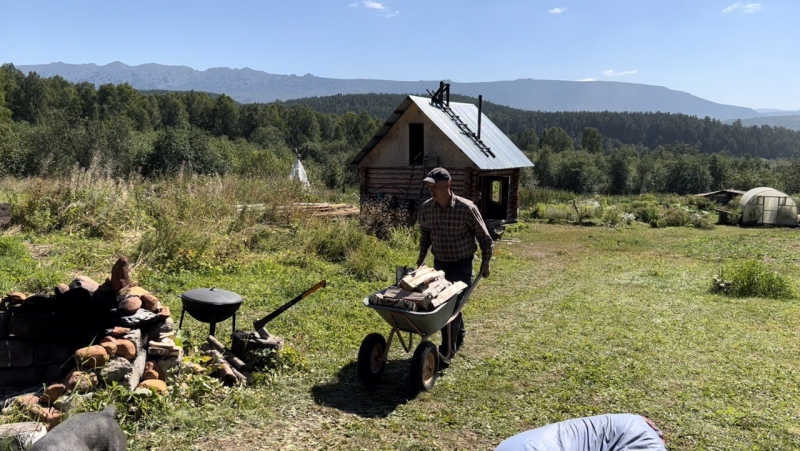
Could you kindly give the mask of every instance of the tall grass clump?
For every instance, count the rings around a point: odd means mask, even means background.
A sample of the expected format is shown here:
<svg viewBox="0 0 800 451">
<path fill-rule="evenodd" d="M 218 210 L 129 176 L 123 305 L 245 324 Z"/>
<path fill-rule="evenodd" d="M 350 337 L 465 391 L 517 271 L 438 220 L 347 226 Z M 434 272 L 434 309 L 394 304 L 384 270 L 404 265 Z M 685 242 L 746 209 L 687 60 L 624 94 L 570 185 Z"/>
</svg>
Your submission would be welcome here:
<svg viewBox="0 0 800 451">
<path fill-rule="evenodd" d="M 387 264 L 388 249 L 386 245 L 373 236 L 367 236 L 360 246 L 348 252 L 344 266 L 345 270 L 352 276 L 360 280 L 371 281 L 375 281 L 384 280 L 388 278 L 390 268 Z"/>
<path fill-rule="evenodd" d="M 334 263 L 339 263 L 345 261 L 349 253 L 361 247 L 368 240 L 368 235 L 359 228 L 357 220 L 347 220 L 335 221 L 313 220 L 306 224 L 298 230 L 297 241 L 308 252 L 314 254 L 327 261 Z"/>
<path fill-rule="evenodd" d="M 24 230 L 41 234 L 60 231 L 107 239 L 117 237 L 121 234 L 135 229 L 144 223 L 142 211 L 136 207 L 136 189 L 137 183 L 135 179 L 125 180 L 112 178 L 109 172 L 98 169 L 80 169 L 76 168 L 65 177 L 38 179 L 34 181 L 25 195 L 21 196 L 12 210 L 12 221 Z"/>
<path fill-rule="evenodd" d="M 712 286 L 712 291 L 735 297 L 755 297 L 785 299 L 796 299 L 796 291 L 788 277 L 772 270 L 763 262 L 751 259 L 740 263 L 736 263 L 726 266 L 720 275 L 714 277 L 714 282 Z"/>
<path fill-rule="evenodd" d="M 576 197 L 575 193 L 569 191 L 557 190 L 549 188 L 542 188 L 526 189 L 524 188 L 520 190 L 520 196 L 519 200 L 521 209 L 526 210 L 531 208 L 540 203 L 543 204 L 552 204 L 565 203 L 569 202 Z"/>
</svg>

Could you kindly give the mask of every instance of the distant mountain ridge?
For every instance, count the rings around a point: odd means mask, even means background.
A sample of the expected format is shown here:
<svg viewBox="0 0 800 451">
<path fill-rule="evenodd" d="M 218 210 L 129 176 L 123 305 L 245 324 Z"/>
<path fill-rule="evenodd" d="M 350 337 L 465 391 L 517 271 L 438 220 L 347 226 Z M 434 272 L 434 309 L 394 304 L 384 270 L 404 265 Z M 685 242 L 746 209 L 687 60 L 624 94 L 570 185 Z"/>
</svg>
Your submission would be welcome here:
<svg viewBox="0 0 800 451">
<path fill-rule="evenodd" d="M 34 71 L 43 77 L 60 76 L 71 82 L 90 82 L 96 85 L 128 83 L 138 90 L 201 91 L 226 94 L 241 103 L 268 102 L 318 96 L 372 93 L 417 94 L 436 89 L 440 81 L 404 81 L 324 78 L 307 74 L 303 76 L 274 74 L 250 69 L 213 68 L 201 71 L 185 66 L 171 66 L 152 63 L 134 66 L 116 62 L 101 66 L 94 64 L 66 64 L 61 62 L 41 65 L 23 65 L 16 68 L 26 73 Z M 480 94 L 495 103 L 526 110 L 555 111 L 668 112 L 703 117 L 707 116 L 723 120 L 763 116 L 753 109 L 716 103 L 682 92 L 658 86 L 617 82 L 595 81 L 590 82 L 520 79 L 521 80 L 469 83 L 451 82 L 451 92 L 476 97 Z"/>
</svg>

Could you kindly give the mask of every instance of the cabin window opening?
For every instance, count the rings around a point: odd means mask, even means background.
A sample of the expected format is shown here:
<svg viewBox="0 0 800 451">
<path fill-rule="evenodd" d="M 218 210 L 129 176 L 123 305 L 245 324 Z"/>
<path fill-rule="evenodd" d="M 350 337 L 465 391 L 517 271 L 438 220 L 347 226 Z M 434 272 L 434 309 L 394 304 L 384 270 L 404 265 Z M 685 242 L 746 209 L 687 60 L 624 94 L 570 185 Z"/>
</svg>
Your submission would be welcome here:
<svg viewBox="0 0 800 451">
<path fill-rule="evenodd" d="M 424 142 L 423 123 L 409 123 L 409 165 L 422 165 L 424 161 Z"/>
</svg>

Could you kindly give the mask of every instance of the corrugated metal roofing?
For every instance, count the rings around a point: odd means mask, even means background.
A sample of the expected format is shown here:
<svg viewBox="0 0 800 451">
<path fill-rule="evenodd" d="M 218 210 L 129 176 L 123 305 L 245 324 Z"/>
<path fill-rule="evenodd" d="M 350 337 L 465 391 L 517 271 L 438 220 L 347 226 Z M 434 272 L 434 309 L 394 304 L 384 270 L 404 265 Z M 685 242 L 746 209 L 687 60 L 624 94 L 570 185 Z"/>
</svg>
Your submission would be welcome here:
<svg viewBox="0 0 800 451">
<path fill-rule="evenodd" d="M 494 170 L 529 167 L 534 165 L 501 130 L 487 118 L 485 114 L 481 114 L 481 139 L 485 145 L 489 147 L 494 156 L 486 155 L 472 138 L 463 132 L 449 116 L 439 107 L 432 104 L 429 98 L 414 96 L 408 96 L 355 158 L 353 164 L 359 163 L 377 144 L 413 102 L 439 127 L 452 142 L 474 162 L 479 169 L 486 170 Z M 469 128 L 472 132 L 477 133 L 478 108 L 474 104 L 450 102 L 450 108 Z"/>
</svg>

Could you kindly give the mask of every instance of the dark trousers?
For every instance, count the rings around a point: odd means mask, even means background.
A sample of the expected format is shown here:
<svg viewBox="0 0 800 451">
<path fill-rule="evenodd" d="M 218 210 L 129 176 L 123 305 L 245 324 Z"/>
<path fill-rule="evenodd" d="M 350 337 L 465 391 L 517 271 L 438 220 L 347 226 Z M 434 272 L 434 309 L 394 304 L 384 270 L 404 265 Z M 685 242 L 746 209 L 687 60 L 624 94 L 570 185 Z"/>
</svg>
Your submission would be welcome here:
<svg viewBox="0 0 800 451">
<path fill-rule="evenodd" d="M 445 262 L 434 259 L 434 269 L 444 271 L 446 280 L 454 283 L 460 280 L 470 286 L 472 281 L 474 256 L 453 262 Z M 448 354 L 447 345 L 449 339 L 451 343 L 450 357 L 453 357 L 463 342 L 465 333 L 463 321 L 463 316 L 460 312 L 458 317 L 448 325 L 441 329 L 442 341 L 440 348 L 440 353 L 444 355 Z M 456 301 L 461 303 L 461 296 Z"/>
</svg>

